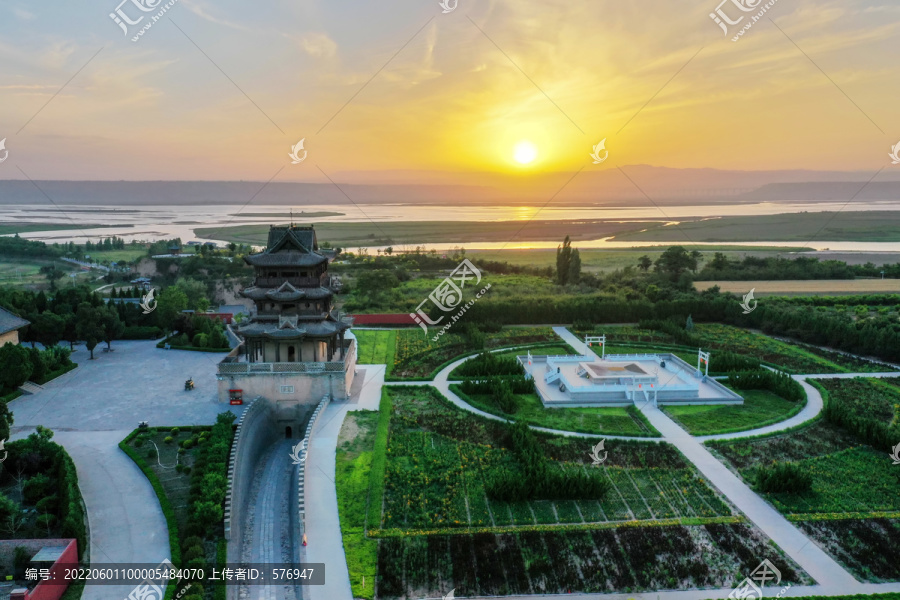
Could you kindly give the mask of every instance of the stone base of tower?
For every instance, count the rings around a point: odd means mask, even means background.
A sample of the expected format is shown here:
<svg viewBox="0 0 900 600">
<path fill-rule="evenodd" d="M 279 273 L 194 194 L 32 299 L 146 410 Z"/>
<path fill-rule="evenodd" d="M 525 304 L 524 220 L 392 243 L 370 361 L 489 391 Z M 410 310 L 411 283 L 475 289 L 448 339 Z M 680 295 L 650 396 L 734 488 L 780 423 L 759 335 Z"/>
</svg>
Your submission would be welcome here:
<svg viewBox="0 0 900 600">
<path fill-rule="evenodd" d="M 236 360 L 240 356 L 238 347 L 218 365 L 218 400 L 225 404 L 239 403 L 248 404 L 258 397 L 267 398 L 276 408 L 275 413 L 279 421 L 296 421 L 300 419 L 326 395 L 335 400 L 349 400 L 356 368 L 355 339 L 348 343 L 344 360 L 320 363 L 249 363 Z"/>
</svg>

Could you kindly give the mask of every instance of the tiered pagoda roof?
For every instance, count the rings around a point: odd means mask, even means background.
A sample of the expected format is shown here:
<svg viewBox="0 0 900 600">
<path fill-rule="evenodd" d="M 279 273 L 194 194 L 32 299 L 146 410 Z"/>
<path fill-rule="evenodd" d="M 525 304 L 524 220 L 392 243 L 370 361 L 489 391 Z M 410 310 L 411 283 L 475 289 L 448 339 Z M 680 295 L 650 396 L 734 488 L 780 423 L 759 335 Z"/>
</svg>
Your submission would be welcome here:
<svg viewBox="0 0 900 600">
<path fill-rule="evenodd" d="M 256 267 L 299 266 L 314 266 L 327 262 L 327 258 L 319 252 L 315 231 L 312 227 L 274 227 L 270 228 L 267 246 L 266 250 L 261 253 L 245 256 L 244 260 L 250 265 Z"/>
</svg>

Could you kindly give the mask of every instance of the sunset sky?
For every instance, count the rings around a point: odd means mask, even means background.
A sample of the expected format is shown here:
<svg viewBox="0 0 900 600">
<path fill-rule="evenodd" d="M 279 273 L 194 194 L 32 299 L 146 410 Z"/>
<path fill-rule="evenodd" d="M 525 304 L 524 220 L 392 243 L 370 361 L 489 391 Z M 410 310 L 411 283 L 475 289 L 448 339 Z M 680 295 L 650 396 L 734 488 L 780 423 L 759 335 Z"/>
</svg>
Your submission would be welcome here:
<svg viewBox="0 0 900 600">
<path fill-rule="evenodd" d="M 69 179 L 148 180 L 262 180 L 323 181 L 322 171 L 336 178 L 365 179 L 367 172 L 403 171 L 405 180 L 431 181 L 415 172 L 448 171 L 459 184 L 472 172 L 541 173 L 642 164 L 683 168 L 856 170 L 872 172 L 891 163 L 886 154 L 900 139 L 900 67 L 897 42 L 900 31 L 900 6 L 893 0 L 780 1 L 736 43 L 708 18 L 718 1 L 459 0 L 456 10 L 444 15 L 437 0 L 213 2 L 209 0 L 180 0 L 134 44 L 109 17 L 119 0 L 90 2 L 4 0 L 0 5 L 0 139 L 6 136 L 10 159 L 0 165 L 0 178 Z M 594 166 L 588 152 L 604 137 L 611 159 Z M 290 165 L 289 150 L 302 137 L 309 155 L 302 164 Z M 121 8 L 135 18 L 141 14 L 129 0 Z M 741 15 L 730 2 L 722 10 Z"/>
</svg>

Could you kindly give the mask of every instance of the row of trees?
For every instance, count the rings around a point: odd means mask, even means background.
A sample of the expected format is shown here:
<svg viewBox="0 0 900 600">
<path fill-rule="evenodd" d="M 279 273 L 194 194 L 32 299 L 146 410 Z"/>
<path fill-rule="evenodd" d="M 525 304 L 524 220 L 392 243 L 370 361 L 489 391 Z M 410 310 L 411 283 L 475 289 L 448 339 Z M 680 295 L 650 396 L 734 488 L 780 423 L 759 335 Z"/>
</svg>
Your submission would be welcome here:
<svg viewBox="0 0 900 600">
<path fill-rule="evenodd" d="M 603 471 L 583 469 L 579 466 L 563 466 L 547 459 L 541 443 L 531 428 L 521 421 L 509 426 L 510 446 L 517 459 L 518 467 L 514 469 L 503 466 L 494 467 L 488 475 L 485 485 L 486 494 L 491 499 L 510 502 L 533 499 L 558 500 L 569 499 L 602 499 L 610 488 L 609 480 Z"/>
</svg>

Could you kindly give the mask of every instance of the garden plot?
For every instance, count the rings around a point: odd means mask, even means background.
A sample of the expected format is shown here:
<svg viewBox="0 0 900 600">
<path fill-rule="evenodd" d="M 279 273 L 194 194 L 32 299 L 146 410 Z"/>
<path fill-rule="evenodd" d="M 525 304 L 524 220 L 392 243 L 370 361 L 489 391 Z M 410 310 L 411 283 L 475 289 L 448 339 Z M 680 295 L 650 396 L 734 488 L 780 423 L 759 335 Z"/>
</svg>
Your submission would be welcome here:
<svg viewBox="0 0 900 600">
<path fill-rule="evenodd" d="M 491 473 L 498 468 L 516 468 L 516 457 L 507 447 L 506 426 L 464 413 L 444 400 L 432 388 L 393 388 L 390 393 L 393 401 L 390 442 L 388 446 L 382 529 L 411 533 L 438 529 L 602 523 L 607 524 L 623 521 L 731 517 L 731 510 L 682 458 L 676 451 L 666 444 L 644 444 L 614 440 L 607 442 L 608 460 L 601 466 L 593 466 L 589 452 L 595 441 L 550 437 L 545 447 L 549 458 L 585 469 L 601 469 L 611 485 L 602 499 L 524 500 L 503 502 L 487 497 L 486 485 Z"/>
<path fill-rule="evenodd" d="M 772 547 L 766 539 L 744 524 L 712 524 L 704 526 L 638 527 L 577 531 L 527 531 L 498 534 L 442 535 L 387 538 L 379 542 L 377 598 L 402 598 L 441 597 L 452 589 L 460 596 L 518 595 L 537 594 L 635 592 L 649 590 L 732 586 L 758 566 L 761 557 L 769 558 L 781 572 L 784 583 L 798 584 L 810 582 L 809 577 Z"/>
</svg>

